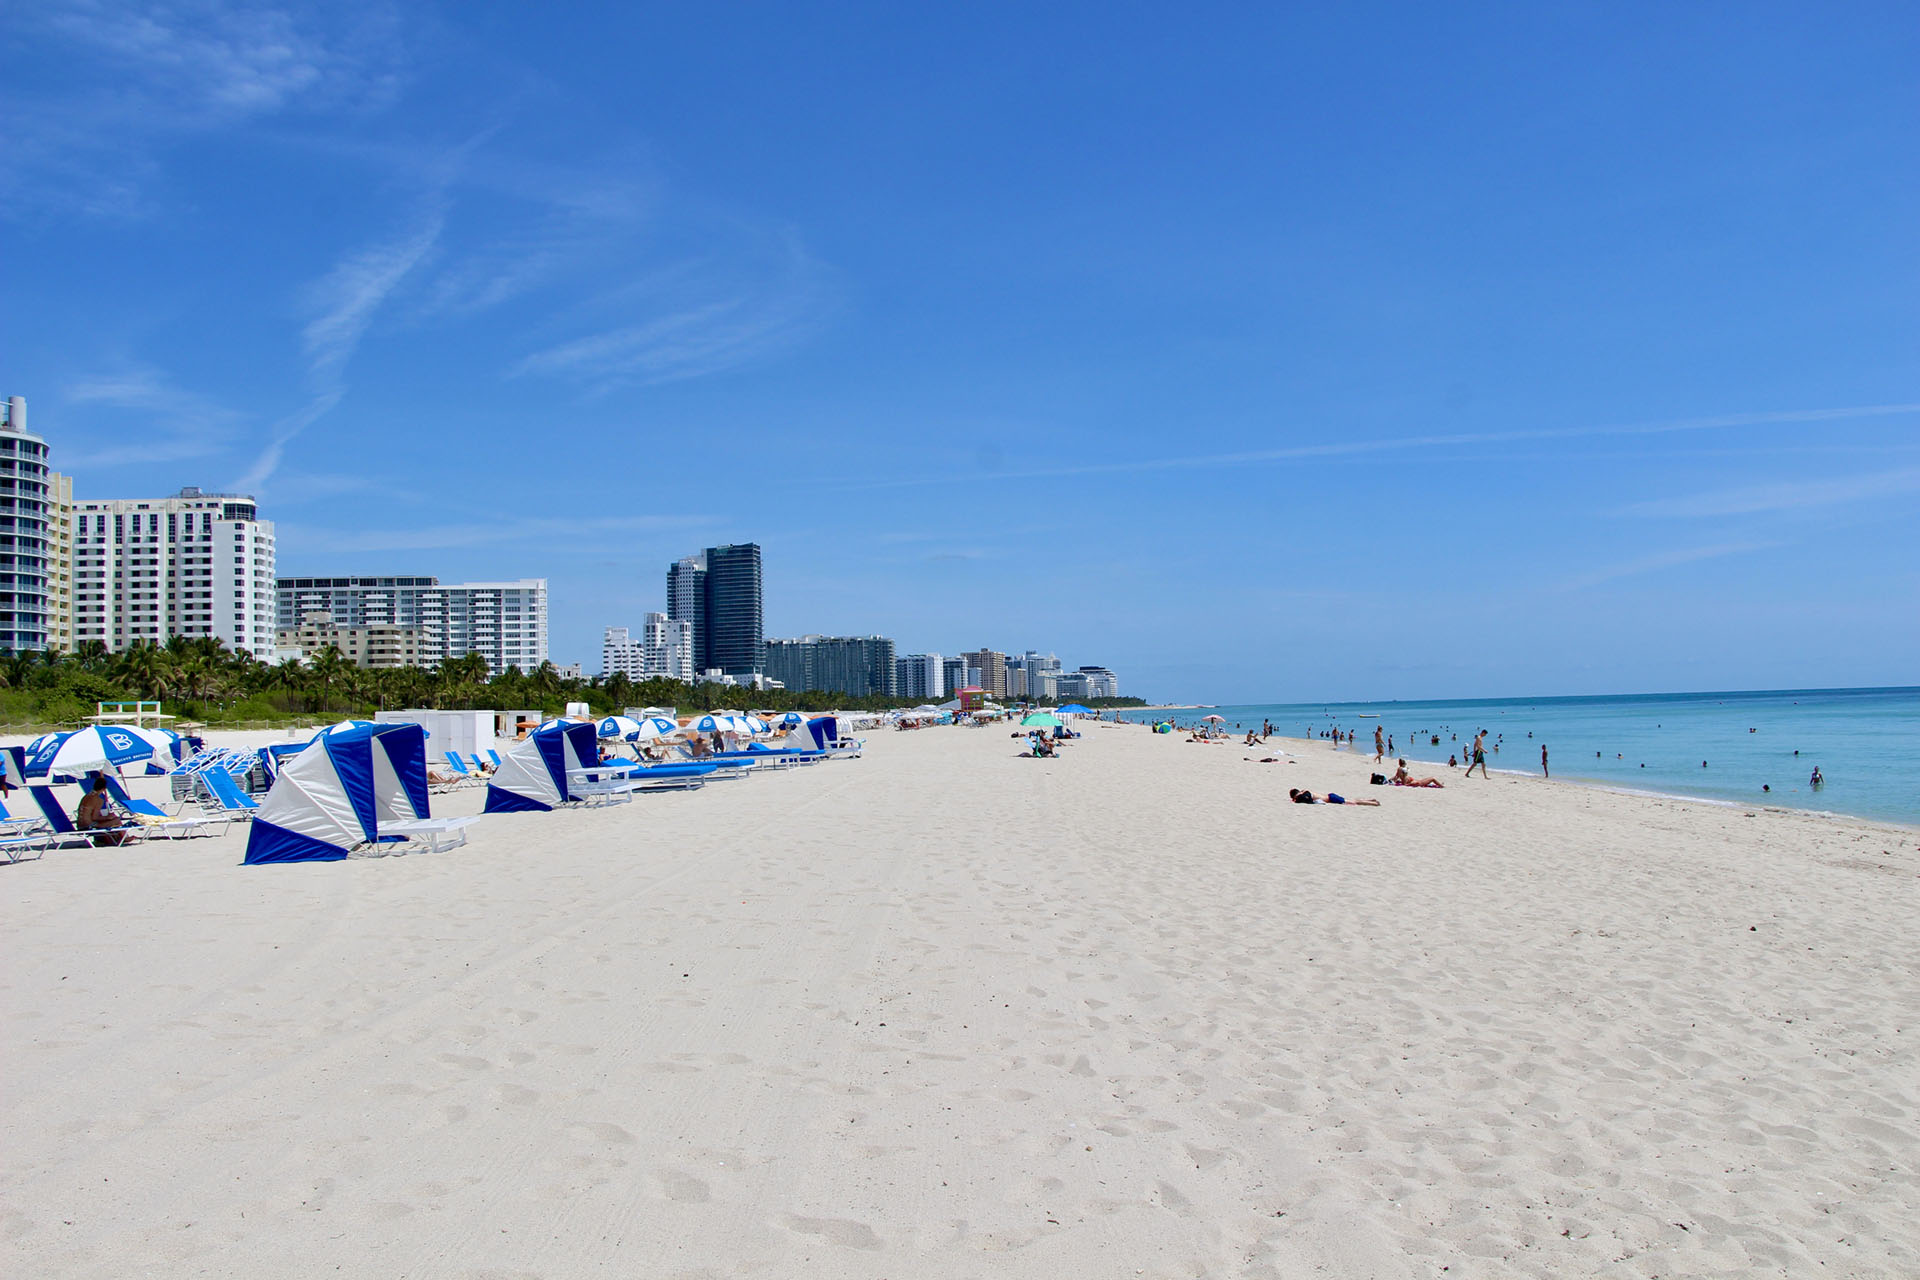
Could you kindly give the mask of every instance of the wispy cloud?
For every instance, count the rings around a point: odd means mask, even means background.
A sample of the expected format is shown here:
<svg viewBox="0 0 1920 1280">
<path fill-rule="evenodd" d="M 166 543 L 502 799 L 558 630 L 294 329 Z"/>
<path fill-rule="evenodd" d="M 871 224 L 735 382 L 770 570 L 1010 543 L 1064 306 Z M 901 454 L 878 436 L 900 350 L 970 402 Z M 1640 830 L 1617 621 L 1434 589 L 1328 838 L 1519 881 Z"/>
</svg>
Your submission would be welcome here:
<svg viewBox="0 0 1920 1280">
<path fill-rule="evenodd" d="M 1831 479 L 1794 481 L 1720 490 L 1678 497 L 1638 502 L 1619 508 L 1614 514 L 1639 517 L 1702 518 L 1770 513 L 1854 503 L 1920 492 L 1920 467 Z"/>
<path fill-rule="evenodd" d="M 780 233 L 745 251 L 720 254 L 642 276 L 635 284 L 595 300 L 584 310 L 641 317 L 547 346 L 523 358 L 510 370 L 514 375 L 562 377 L 581 382 L 597 393 L 630 384 L 651 385 L 700 377 L 743 365 L 788 348 L 810 334 L 824 318 L 829 303 L 826 271 L 790 233 Z"/>
<path fill-rule="evenodd" d="M 96 445 L 84 436 L 78 450 L 92 466 L 108 466 L 166 462 L 211 455 L 229 447 L 244 425 L 244 417 L 205 396 L 179 387 L 158 371 L 148 367 L 134 367 L 84 378 L 64 388 L 64 400 L 77 408 L 127 412 L 138 415 L 136 430 L 116 429 L 107 435 L 117 443 Z"/>
<path fill-rule="evenodd" d="M 313 8 L 247 3 L 157 5 L 98 0 L 54 0 L 9 14 L 18 43 L 13 67 L 32 61 L 59 68 L 57 81 L 10 74 L 0 93 L 9 131 L 6 168 L 14 196 L 3 207 L 15 217 L 52 211 L 123 217 L 151 212 L 149 190 L 159 172 L 154 155 L 173 140 L 277 113 L 341 109 L 362 112 L 390 103 L 400 82 L 401 48 L 397 24 L 384 6 L 343 4 Z"/>
<path fill-rule="evenodd" d="M 436 198 L 411 226 L 394 237 L 347 254 L 307 292 L 306 307 L 310 317 L 302 332 L 311 398 L 305 406 L 275 422 L 268 432 L 268 442 L 238 484 L 243 491 L 259 493 L 277 470 L 289 445 L 305 430 L 333 409 L 345 395 L 344 370 L 381 306 L 432 251 L 445 224 L 444 208 Z"/>
<path fill-rule="evenodd" d="M 433 250 L 445 225 L 445 210 L 436 202 L 414 225 L 392 239 L 362 248 L 345 256 L 308 292 L 312 317 L 302 332 L 312 380 L 323 389 L 332 389 L 382 303 Z"/>
<path fill-rule="evenodd" d="M 1738 428 L 1920 414 L 1920 402 L 1732 414 L 1658 422 L 1477 432 L 1431 433 L 1382 438 L 1335 440 L 1263 450 L 1188 455 L 1037 469 L 923 476 L 847 486 L 853 488 L 890 488 L 1000 480 L 1066 479 L 1179 470 L 1194 470 L 1290 461 L 1424 451 L 1435 449 L 1602 437 L 1650 436 Z"/>
<path fill-rule="evenodd" d="M 1610 566 L 1572 578 L 1560 584 L 1561 591 L 1580 591 L 1609 582 L 1703 561 L 1717 559 L 1771 549 L 1784 544 L 1771 541 L 1741 541 L 1659 552 Z"/>
</svg>

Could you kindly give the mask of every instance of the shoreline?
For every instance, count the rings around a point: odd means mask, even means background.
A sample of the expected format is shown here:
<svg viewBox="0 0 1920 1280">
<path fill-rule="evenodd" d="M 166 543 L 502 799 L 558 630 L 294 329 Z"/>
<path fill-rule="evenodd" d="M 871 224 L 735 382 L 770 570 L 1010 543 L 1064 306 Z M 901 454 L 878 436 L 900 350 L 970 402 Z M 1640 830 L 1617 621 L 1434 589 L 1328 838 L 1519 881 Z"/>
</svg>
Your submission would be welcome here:
<svg viewBox="0 0 1920 1280">
<path fill-rule="evenodd" d="M 1545 777 L 1534 771 L 1494 767 L 1489 772 L 1508 778 L 1551 785 L 1555 784 L 1618 795 L 1705 805 L 1717 808 L 1766 812 L 1825 819 L 1889 831 L 1907 837 L 1920 836 L 1920 822 L 1904 822 L 1875 815 L 1850 814 L 1843 811 L 1805 808 L 1780 802 L 1770 797 L 1754 802 L 1643 787 L 1635 788 L 1574 774 Z M 1310 740 L 1286 737 L 1276 733 L 1269 740 L 1316 747 L 1327 757 L 1359 758 L 1345 748 L 1329 748 L 1324 740 Z M 1447 789 L 1470 784 L 1457 769 L 1448 769 L 1447 764 L 1408 756 L 1409 764 L 1448 770 Z M 1372 771 L 1382 771 L 1373 765 L 1371 754 L 1365 752 L 1363 762 Z M 1229 738 L 1230 745 L 1245 747 L 1242 742 Z"/>
<path fill-rule="evenodd" d="M 1899 830 L 1920 830 L 1920 812 L 1891 814 L 1877 809 L 1871 812 L 1795 803 L 1790 797 L 1808 792 L 1788 781 L 1774 794 L 1761 792 L 1751 797 L 1725 794 L 1710 794 L 1689 789 L 1684 770 L 1658 783 L 1642 784 L 1583 773 L 1574 768 L 1546 780 L 1568 782 L 1581 786 L 1691 800 L 1699 803 L 1740 807 L 1772 808 L 1813 815 L 1828 815 L 1838 819 L 1876 824 Z M 1346 752 L 1350 749 L 1371 759 L 1370 745 L 1363 740 L 1352 747 L 1331 748 L 1324 738 L 1304 739 L 1275 732 L 1273 738 L 1311 745 L 1324 752 Z M 1444 761 L 1431 758 L 1424 746 L 1409 750 L 1403 746 L 1396 754 L 1406 756 L 1410 764 L 1437 771 L 1447 767 Z M 1492 773 L 1539 779 L 1537 768 L 1507 768 L 1493 762 Z M 1240 738 L 1231 735 L 1245 731 L 1229 731 L 1229 742 L 1241 746 Z M 1805 768 L 1796 761 L 1794 769 Z M 1580 755 L 1573 756 L 1577 766 Z M 1124 721 L 1136 725 L 1141 721 Z"/>
</svg>

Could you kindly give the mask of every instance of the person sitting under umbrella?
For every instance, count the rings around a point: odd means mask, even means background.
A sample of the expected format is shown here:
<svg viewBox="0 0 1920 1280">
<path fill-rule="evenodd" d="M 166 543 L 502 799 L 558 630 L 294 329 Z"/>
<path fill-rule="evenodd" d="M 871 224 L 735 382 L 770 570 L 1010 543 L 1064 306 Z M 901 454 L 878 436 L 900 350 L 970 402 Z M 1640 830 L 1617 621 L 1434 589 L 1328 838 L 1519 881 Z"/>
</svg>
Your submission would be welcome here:
<svg viewBox="0 0 1920 1280">
<path fill-rule="evenodd" d="M 74 817 L 75 826 L 79 831 L 90 834 L 94 846 L 116 846 L 124 843 L 129 834 L 123 829 L 127 822 L 108 808 L 108 783 L 104 774 L 95 773 L 90 789 L 80 802 Z"/>
</svg>

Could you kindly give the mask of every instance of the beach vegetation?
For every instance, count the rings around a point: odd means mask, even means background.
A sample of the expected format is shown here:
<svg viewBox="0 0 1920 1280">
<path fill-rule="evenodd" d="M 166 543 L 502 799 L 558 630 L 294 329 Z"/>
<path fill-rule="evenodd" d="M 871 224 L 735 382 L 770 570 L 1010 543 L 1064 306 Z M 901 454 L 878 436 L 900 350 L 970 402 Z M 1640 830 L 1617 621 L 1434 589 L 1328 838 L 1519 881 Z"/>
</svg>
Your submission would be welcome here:
<svg viewBox="0 0 1920 1280">
<path fill-rule="evenodd" d="M 923 700 L 882 695 L 858 696 L 826 691 L 763 690 L 715 683 L 689 683 L 663 678 L 634 680 L 619 672 L 607 678 L 569 679 L 550 661 L 525 671 L 513 666 L 492 673 L 482 655 L 471 653 L 433 667 L 362 668 L 331 646 L 278 665 L 229 650 L 216 638 L 175 637 L 162 644 L 141 643 L 111 654 L 97 641 L 84 642 L 71 653 L 54 650 L 0 654 L 0 724 L 10 729 L 74 727 L 106 700 L 163 700 L 169 715 L 219 728 L 269 727 L 353 717 L 406 708 L 528 710 L 557 715 L 570 703 L 586 703 L 596 715 L 614 714 L 628 707 L 670 706 L 690 711 L 759 709 L 776 711 L 883 710 L 912 706 Z M 1087 700 L 1094 707 L 1142 705 L 1138 698 Z"/>
</svg>

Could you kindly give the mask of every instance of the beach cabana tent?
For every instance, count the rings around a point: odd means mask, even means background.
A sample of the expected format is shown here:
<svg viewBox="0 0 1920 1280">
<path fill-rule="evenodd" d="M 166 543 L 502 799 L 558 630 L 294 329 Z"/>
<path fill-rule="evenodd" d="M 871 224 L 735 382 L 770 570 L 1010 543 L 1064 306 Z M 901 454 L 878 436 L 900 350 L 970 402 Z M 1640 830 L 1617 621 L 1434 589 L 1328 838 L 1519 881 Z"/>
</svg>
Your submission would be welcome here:
<svg viewBox="0 0 1920 1280">
<path fill-rule="evenodd" d="M 839 737 L 838 720 L 832 716 L 820 716 L 808 720 L 805 724 L 794 729 L 787 739 L 787 746 L 809 751 L 825 751 L 831 749 Z"/>
<path fill-rule="evenodd" d="M 318 730 L 310 741 L 317 741 L 323 737 L 345 733 L 349 733 L 369 726 L 375 722 L 362 720 L 344 720 Z"/>
<path fill-rule="evenodd" d="M 484 813 L 550 810 L 575 798 L 568 784 L 570 772 L 598 765 L 598 726 L 587 722 L 555 721 L 534 731 L 507 751 L 489 781 Z"/>
<path fill-rule="evenodd" d="M 379 841 L 382 821 L 407 822 L 430 818 L 425 762 L 425 732 L 419 724 L 370 724 L 359 728 L 321 734 L 307 749 L 285 759 L 250 828 L 245 865 L 345 858 L 354 847 Z"/>
</svg>

